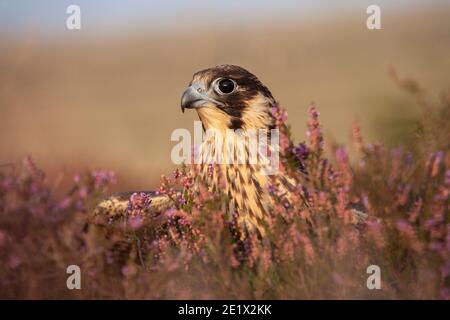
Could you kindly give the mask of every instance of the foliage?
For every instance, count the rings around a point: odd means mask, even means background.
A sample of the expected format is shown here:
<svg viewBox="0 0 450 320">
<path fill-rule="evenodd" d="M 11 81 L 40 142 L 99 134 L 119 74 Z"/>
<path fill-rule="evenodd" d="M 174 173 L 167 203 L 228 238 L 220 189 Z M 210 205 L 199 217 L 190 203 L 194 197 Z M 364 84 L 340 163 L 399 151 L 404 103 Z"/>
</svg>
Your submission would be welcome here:
<svg viewBox="0 0 450 320">
<path fill-rule="evenodd" d="M 244 240 L 236 240 L 231 221 L 224 210 L 225 195 L 209 192 L 205 184 L 194 182 L 195 168 L 181 167 L 169 177 L 164 177 L 158 192 L 170 196 L 174 207 L 156 216 L 145 215 L 145 208 L 152 200 L 145 194 L 133 194 L 125 217 L 105 217 L 92 215 L 93 208 L 115 180 L 113 173 L 101 170 L 76 175 L 72 185 L 63 196 L 28 156 L 20 169 L 2 168 L 0 177 L 0 298 L 49 298 L 166 299 L 199 298 L 275 299 L 364 298 L 450 299 L 450 155 L 448 115 L 450 111 L 450 95 L 444 96 L 440 103 L 434 104 L 428 101 L 415 83 L 397 79 L 398 83 L 414 94 L 424 109 L 424 115 L 418 127 L 413 146 L 389 149 L 380 144 L 364 144 L 358 124 L 353 127 L 353 146 L 329 146 L 330 152 L 326 151 L 317 109 L 313 104 L 309 109 L 308 142 L 290 146 L 289 128 L 283 125 L 281 141 L 283 152 L 282 171 L 304 182 L 297 186 L 292 203 L 301 203 L 306 198 L 308 207 L 289 205 L 277 191 L 277 185 L 267 186 L 278 200 L 273 214 L 268 220 L 268 236 L 260 240 L 251 236 Z M 67 290 L 66 285 L 66 267 L 73 264 L 80 265 L 82 272 L 82 290 Z M 380 265 L 382 278 L 382 290 L 369 290 L 366 285 L 368 265 Z M 280 125 L 286 122 L 287 113 L 281 108 L 273 111 Z M 368 218 L 355 226 L 354 209 L 367 213 Z M 296 169 L 293 163 L 301 163 L 301 170 Z"/>
</svg>

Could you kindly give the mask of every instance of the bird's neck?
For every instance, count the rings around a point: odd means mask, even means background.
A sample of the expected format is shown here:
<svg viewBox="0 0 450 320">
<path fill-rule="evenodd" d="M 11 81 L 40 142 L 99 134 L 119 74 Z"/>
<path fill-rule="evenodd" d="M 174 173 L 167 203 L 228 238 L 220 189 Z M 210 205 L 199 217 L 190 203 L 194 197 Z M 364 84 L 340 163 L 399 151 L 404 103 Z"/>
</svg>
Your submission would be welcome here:
<svg viewBox="0 0 450 320">
<path fill-rule="evenodd" d="M 279 161 L 279 137 L 277 129 L 263 128 L 265 129 L 252 129 L 246 130 L 240 129 L 234 130 L 228 129 L 224 131 L 209 129 L 205 130 L 202 142 L 198 151 L 197 155 L 196 163 L 222 165 L 246 165 L 262 169 L 268 166 L 277 165 Z"/>
<path fill-rule="evenodd" d="M 267 169 L 271 169 L 273 164 L 269 150 L 267 154 L 259 153 L 256 162 L 252 160 L 251 149 L 248 145 L 240 149 L 235 143 L 240 139 L 248 139 L 248 131 L 243 131 L 240 133 L 233 132 L 223 138 L 222 144 L 218 143 L 216 139 L 210 138 L 205 140 L 200 147 L 200 153 L 203 159 L 201 167 L 201 176 L 207 184 L 212 192 L 222 191 L 230 198 L 229 209 L 237 223 L 240 227 L 249 230 L 257 230 L 260 234 L 264 233 L 263 225 L 273 203 L 273 199 L 267 190 L 270 184 L 278 179 L 278 173 L 271 175 L 267 174 Z M 267 148 L 273 150 L 272 146 L 268 143 Z M 230 146 L 235 148 L 230 150 Z M 239 157 L 243 154 L 243 158 Z"/>
</svg>

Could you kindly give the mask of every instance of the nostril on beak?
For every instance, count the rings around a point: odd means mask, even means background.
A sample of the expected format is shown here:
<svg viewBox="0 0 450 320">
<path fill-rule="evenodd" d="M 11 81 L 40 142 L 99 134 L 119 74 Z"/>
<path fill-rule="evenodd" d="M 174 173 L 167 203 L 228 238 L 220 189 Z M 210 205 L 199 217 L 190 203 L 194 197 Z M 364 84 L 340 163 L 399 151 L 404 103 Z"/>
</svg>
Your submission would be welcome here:
<svg viewBox="0 0 450 320">
<path fill-rule="evenodd" d="M 192 85 L 186 89 L 182 96 L 181 101 L 181 109 L 183 113 L 185 109 L 195 107 L 195 103 L 197 102 L 205 99 L 204 94 L 204 89 L 201 87 L 199 87 Z"/>
</svg>

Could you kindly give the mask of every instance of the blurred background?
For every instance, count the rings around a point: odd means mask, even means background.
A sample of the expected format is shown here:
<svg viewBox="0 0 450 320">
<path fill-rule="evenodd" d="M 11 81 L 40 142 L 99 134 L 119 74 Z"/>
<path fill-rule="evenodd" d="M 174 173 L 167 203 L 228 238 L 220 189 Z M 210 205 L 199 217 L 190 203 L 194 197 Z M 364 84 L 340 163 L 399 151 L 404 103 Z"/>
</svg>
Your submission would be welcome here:
<svg viewBox="0 0 450 320">
<path fill-rule="evenodd" d="M 287 110 L 296 141 L 304 140 L 308 103 L 315 101 L 321 114 L 327 140 L 342 143 L 348 142 L 352 122 L 357 119 L 362 124 L 364 137 L 371 141 L 381 140 L 389 144 L 399 144 L 409 133 L 409 126 L 418 116 L 419 109 L 412 99 L 394 85 L 388 75 L 388 66 L 393 65 L 400 75 L 415 78 L 436 98 L 440 92 L 450 89 L 450 1 L 425 1 L 339 1 L 313 0 L 301 1 L 161 1 L 105 1 L 52 1 L 0 0 L 0 165 L 18 162 L 25 154 L 31 154 L 42 168 L 51 173 L 64 171 L 68 174 L 83 168 L 108 168 L 116 171 L 119 179 L 118 189 L 148 189 L 157 186 L 161 174 L 168 174 L 174 166 L 170 159 L 170 152 L 175 143 L 170 141 L 171 132 L 177 128 L 193 129 L 193 121 L 197 119 L 196 112 L 180 113 L 179 99 L 193 73 L 201 69 L 224 63 L 240 65 L 255 73 Z M 81 7 L 81 30 L 67 30 L 66 25 L 66 9 L 71 3 Z M 381 30 L 368 30 L 366 26 L 366 9 L 372 3 L 381 7 Z"/>
</svg>

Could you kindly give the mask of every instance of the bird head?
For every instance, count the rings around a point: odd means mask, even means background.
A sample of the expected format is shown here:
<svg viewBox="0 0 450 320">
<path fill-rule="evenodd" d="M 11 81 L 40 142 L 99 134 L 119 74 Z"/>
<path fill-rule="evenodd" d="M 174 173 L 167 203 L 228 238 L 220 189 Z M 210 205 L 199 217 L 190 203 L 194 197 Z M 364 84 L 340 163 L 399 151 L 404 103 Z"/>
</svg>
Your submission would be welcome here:
<svg viewBox="0 0 450 320">
<path fill-rule="evenodd" d="M 230 129 L 234 130 L 239 129 L 245 130 L 252 129 L 266 129 L 273 128 L 274 124 L 274 120 L 271 112 L 271 108 L 276 106 L 276 102 L 268 88 L 261 83 L 257 77 L 245 69 L 238 66 L 230 65 L 222 65 L 200 71 L 194 74 L 193 78 L 188 87 L 184 92 L 181 99 L 181 108 L 184 113 L 184 109 L 195 109 L 205 129 L 215 129 L 223 131 Z"/>
</svg>

